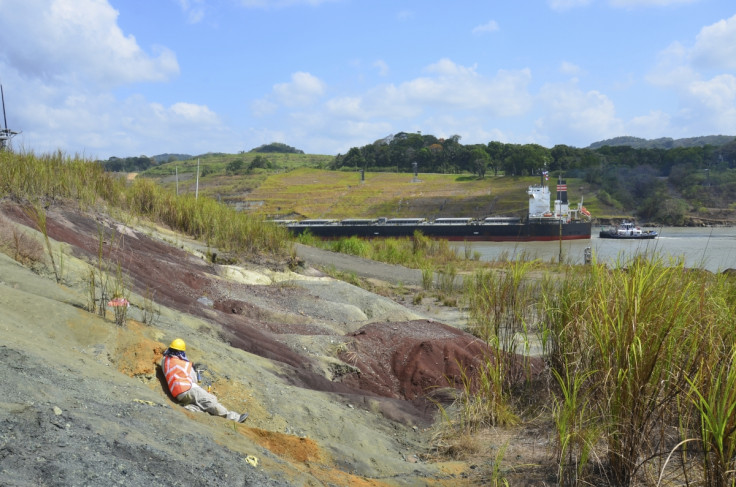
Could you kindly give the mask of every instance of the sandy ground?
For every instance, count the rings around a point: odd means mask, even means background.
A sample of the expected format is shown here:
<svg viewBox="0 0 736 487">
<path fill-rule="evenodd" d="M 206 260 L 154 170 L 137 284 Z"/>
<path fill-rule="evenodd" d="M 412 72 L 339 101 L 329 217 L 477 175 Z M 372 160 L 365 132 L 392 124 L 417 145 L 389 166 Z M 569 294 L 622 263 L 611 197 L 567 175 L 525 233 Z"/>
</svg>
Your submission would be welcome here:
<svg viewBox="0 0 736 487">
<path fill-rule="evenodd" d="M 466 462 L 429 461 L 431 428 L 438 409 L 426 394 L 444 387 L 459 374 L 458 363 L 473 367 L 484 346 L 458 328 L 463 322 L 462 312 L 425 303 L 409 306 L 325 276 L 315 269 L 317 257 L 301 249 L 305 265 L 292 271 L 277 261 L 237 266 L 209 263 L 201 246 L 162 228 L 54 207 L 48 211 L 48 230 L 61 282 L 57 284 L 48 259 L 25 267 L 0 253 L 0 383 L 5 393 L 0 401 L 0 478 L 3 485 L 334 485 L 468 485 L 479 483 L 477 467 Z M 203 381 L 231 410 L 250 412 L 245 425 L 186 410 L 166 395 L 156 366 L 166 345 L 175 337 L 186 339 L 191 360 L 206 364 Z M 109 270 L 108 287 L 121 278 L 131 303 L 124 326 L 116 325 L 110 308 L 105 317 L 90 313 L 90 273 L 101 266 Z M 43 241 L 21 210 L 5 201 L 5 228 Z M 373 279 L 413 286 L 412 271 L 392 266 L 385 269 L 367 261 Z"/>
</svg>

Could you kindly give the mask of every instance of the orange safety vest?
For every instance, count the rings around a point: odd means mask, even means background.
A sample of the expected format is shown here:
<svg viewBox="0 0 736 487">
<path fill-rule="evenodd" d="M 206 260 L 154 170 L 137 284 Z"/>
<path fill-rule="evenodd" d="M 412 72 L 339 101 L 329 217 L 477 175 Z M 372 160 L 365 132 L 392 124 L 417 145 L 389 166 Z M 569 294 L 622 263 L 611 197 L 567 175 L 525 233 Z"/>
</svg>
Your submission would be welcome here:
<svg viewBox="0 0 736 487">
<path fill-rule="evenodd" d="M 173 397 L 176 397 L 180 394 L 189 390 L 192 386 L 192 382 L 190 374 L 192 369 L 191 362 L 183 360 L 175 356 L 166 356 L 164 360 L 164 372 L 168 385 L 170 391 Z"/>
</svg>

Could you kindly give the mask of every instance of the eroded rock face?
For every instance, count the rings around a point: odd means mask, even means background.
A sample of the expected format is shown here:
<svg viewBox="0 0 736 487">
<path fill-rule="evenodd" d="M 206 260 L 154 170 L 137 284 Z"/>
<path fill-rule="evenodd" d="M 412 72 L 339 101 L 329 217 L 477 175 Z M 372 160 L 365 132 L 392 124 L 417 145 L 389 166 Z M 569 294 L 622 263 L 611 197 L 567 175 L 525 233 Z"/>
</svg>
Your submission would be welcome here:
<svg viewBox="0 0 736 487">
<path fill-rule="evenodd" d="M 471 371 L 477 368 L 478 357 L 488 354 L 484 344 L 465 332 L 428 320 L 420 320 L 417 314 L 387 298 L 376 295 L 341 281 L 291 274 L 287 279 L 270 276 L 255 269 L 239 270 L 234 266 L 216 266 L 183 250 L 111 221 L 100 221 L 74 211 L 60 211 L 49 216 L 49 234 L 54 240 L 69 243 L 75 256 L 94 262 L 99 250 L 100 228 L 107 232 L 106 241 L 118 243 L 107 248 L 106 259 L 118 263 L 131 279 L 133 291 L 141 294 L 153 292 L 159 302 L 174 309 L 217 322 L 229 344 L 251 353 L 283 363 L 291 368 L 290 379 L 297 385 L 318 390 L 343 393 L 376 395 L 394 399 L 413 401 L 459 377 L 461 366 Z M 346 344 L 343 351 L 317 346 L 310 337 L 334 336 Z M 25 218 L 22 213 L 12 212 L 20 221 Z"/>
</svg>

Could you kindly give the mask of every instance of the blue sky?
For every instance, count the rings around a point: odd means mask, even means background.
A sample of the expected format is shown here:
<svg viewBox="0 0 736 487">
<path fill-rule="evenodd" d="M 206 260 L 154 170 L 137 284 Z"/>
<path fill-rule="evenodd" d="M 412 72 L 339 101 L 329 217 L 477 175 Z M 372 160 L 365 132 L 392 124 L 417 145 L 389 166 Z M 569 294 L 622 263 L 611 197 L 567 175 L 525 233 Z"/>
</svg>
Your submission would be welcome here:
<svg viewBox="0 0 736 487">
<path fill-rule="evenodd" d="M 496 142 L 584 147 L 595 141 L 623 135 L 678 138 L 717 134 L 736 135 L 736 4 L 731 0 L 524 0 L 520 1 L 250 0 L 0 0 L 0 82 L 4 87 L 9 129 L 23 131 L 13 141 L 13 147 L 39 153 L 60 150 L 93 158 L 174 153 L 236 152 L 279 141 L 310 153 L 337 154 L 404 130 L 444 137 L 460 134 L 462 144 Z"/>
</svg>

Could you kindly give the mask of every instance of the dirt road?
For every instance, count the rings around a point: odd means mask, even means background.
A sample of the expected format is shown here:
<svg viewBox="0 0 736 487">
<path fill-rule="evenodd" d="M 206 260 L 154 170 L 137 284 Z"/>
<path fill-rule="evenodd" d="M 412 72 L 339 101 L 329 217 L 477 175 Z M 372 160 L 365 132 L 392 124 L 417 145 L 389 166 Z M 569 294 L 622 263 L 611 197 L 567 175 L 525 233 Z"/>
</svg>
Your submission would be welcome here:
<svg viewBox="0 0 736 487">
<path fill-rule="evenodd" d="M 412 269 L 397 265 L 388 264 L 358 257 L 315 248 L 295 243 L 296 254 L 308 264 L 314 266 L 332 266 L 336 269 L 343 272 L 351 272 L 361 277 L 381 280 L 397 285 L 422 286 L 422 272 L 416 269 Z"/>
</svg>

